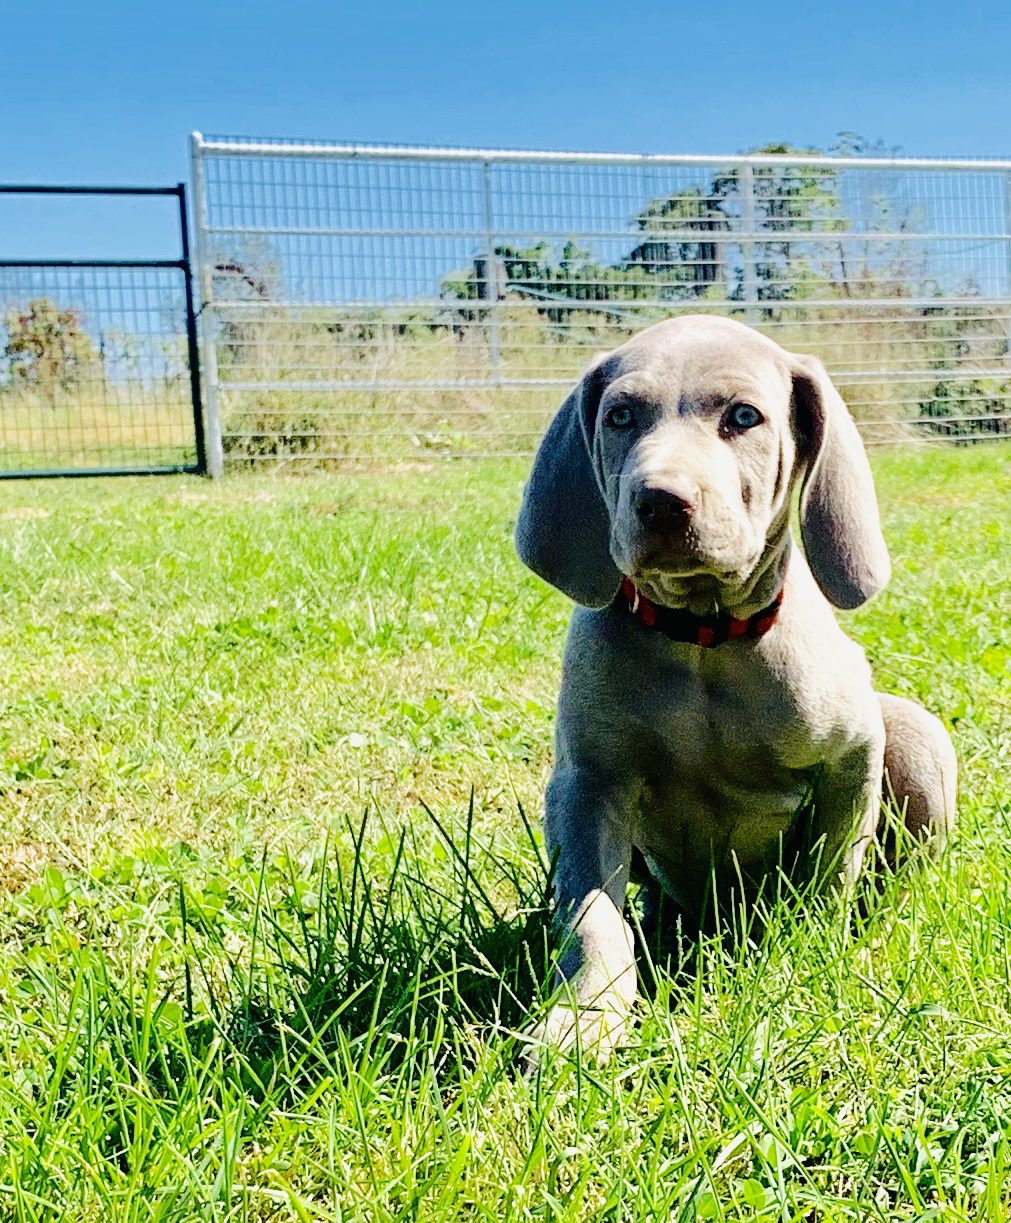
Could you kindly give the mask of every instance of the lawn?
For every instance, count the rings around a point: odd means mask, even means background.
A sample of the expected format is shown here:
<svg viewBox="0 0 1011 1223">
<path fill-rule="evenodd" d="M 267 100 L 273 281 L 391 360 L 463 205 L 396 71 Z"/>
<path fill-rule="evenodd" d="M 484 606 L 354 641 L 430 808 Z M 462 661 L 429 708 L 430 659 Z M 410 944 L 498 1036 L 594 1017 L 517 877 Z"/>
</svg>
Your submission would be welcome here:
<svg viewBox="0 0 1011 1223">
<path fill-rule="evenodd" d="M 869 653 L 881 687 L 920 699 L 953 729 L 962 768 L 959 835 L 938 866 L 894 883 L 865 916 L 835 900 L 775 910 L 757 946 L 704 943 L 690 975 L 658 978 L 627 1047 L 602 1071 L 561 1059 L 529 1082 L 516 1071 L 517 1035 L 545 992 L 544 882 L 538 825 L 568 604 L 518 565 L 509 540 L 525 465 L 472 463 L 349 475 L 11 483 L 0 487 L 0 633 L 5 685 L 0 723 L 0 1217 L 27 1220 L 857 1219 L 1005 1220 L 1011 1210 L 1011 519 L 1011 454 L 995 445 L 952 451 L 890 451 L 874 458 L 895 576 L 887 592 L 845 622 Z"/>
</svg>

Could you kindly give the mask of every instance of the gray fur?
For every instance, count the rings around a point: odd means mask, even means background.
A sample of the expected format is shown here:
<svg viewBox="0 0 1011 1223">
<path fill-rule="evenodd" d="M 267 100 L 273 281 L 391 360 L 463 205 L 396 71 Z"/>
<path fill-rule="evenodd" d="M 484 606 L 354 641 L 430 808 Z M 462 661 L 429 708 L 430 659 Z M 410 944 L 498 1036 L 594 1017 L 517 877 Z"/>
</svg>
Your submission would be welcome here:
<svg viewBox="0 0 1011 1223">
<path fill-rule="evenodd" d="M 798 358 L 794 386 L 798 410 L 805 415 L 804 425 L 814 440 L 801 498 L 801 527 L 807 561 L 825 595 L 839 608 L 854 609 L 887 585 L 891 566 L 881 532 L 871 473 L 860 437 L 846 406 L 817 358 Z"/>
<path fill-rule="evenodd" d="M 520 557 L 527 566 L 583 606 L 602 607 L 610 602 L 621 578 L 608 551 L 609 521 L 592 466 L 590 447 L 599 401 L 595 365 L 588 370 L 554 418 L 540 446 L 525 491 L 516 532 L 516 546 Z"/>
<path fill-rule="evenodd" d="M 886 765 L 909 830 L 938 846 L 954 821 L 955 758 L 944 727 L 918 706 L 875 694 L 864 652 L 842 632 L 828 603 L 853 608 L 881 588 L 889 573 L 869 465 L 850 415 L 817 359 L 792 355 L 741 323 L 695 315 L 656 324 L 595 364 L 559 411 L 538 452 L 516 530 L 523 561 L 578 602 L 565 650 L 553 774 L 547 793 L 545 823 L 548 846 L 557 856 L 555 906 L 569 936 L 559 971 L 569 993 L 552 1011 L 539 1037 L 563 1046 L 580 1037 L 602 1056 L 621 1038 L 635 987 L 632 935 L 622 913 L 633 848 L 645 857 L 656 880 L 689 912 L 703 918 L 712 894 L 754 896 L 779 865 L 823 883 L 855 881 L 877 832 Z M 654 602 L 706 614 L 718 608 L 742 618 L 766 607 L 782 587 L 781 614 L 767 635 L 710 649 L 673 642 L 628 620 L 612 602 L 623 573 Z M 789 525 L 791 494 L 799 488 L 806 559 L 793 546 Z M 658 526 L 643 506 L 666 493 L 684 513 Z M 764 417 L 754 428 L 736 428 L 732 411 L 748 403 Z"/>
</svg>

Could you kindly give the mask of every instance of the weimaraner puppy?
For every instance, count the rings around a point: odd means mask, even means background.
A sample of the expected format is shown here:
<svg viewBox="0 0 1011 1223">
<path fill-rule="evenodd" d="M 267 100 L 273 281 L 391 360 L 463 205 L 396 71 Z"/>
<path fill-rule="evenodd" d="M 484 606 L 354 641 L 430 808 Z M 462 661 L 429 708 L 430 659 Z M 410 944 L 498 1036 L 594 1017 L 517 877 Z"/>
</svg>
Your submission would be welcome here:
<svg viewBox="0 0 1011 1223">
<path fill-rule="evenodd" d="M 815 886 L 856 880 L 878 829 L 884 792 L 895 801 L 911 834 L 938 846 L 954 823 L 956 762 L 950 739 L 938 720 L 908 700 L 875 693 L 863 651 L 841 631 L 831 608 L 855 609 L 883 587 L 890 573 L 868 460 L 849 412 L 817 358 L 792 354 L 740 322 L 691 315 L 655 324 L 592 364 L 548 427 L 525 490 L 515 538 L 522 561 L 577 602 L 565 651 L 553 773 L 546 796 L 546 838 L 555 860 L 555 903 L 566 937 L 558 971 L 568 986 L 538 1035 L 541 1041 L 564 1047 L 578 1038 L 599 1058 L 620 1041 L 636 989 L 633 936 L 622 910 L 634 858 L 685 912 L 701 917 L 722 893 L 752 898 L 779 869 L 810 876 Z M 794 547 L 790 529 L 791 493 L 798 487 L 804 556 Z"/>
</svg>

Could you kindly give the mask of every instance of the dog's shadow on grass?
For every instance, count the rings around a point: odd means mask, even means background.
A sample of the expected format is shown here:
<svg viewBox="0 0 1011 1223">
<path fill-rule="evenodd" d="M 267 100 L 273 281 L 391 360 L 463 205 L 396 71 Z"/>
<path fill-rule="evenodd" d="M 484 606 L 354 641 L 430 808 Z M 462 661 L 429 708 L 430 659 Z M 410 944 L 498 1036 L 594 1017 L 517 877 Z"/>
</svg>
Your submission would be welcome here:
<svg viewBox="0 0 1011 1223">
<path fill-rule="evenodd" d="M 318 1076 L 331 1061 L 337 1046 L 354 1047 L 362 1060 L 378 1057 L 390 1065 L 418 1056 L 463 1056 L 485 1036 L 518 1034 L 527 1026 L 531 1010 L 549 989 L 558 944 L 549 918 L 550 871 L 528 824 L 529 846 L 502 848 L 476 837 L 472 803 L 462 830 L 452 832 L 430 811 L 437 839 L 421 839 L 406 828 L 394 838 L 367 836 L 366 821 L 350 830 L 350 845 L 326 852 L 310 891 L 289 862 L 286 885 L 263 890 L 256 916 L 255 944 L 247 961 L 216 972 L 216 1027 L 248 1074 L 262 1082 Z"/>
</svg>

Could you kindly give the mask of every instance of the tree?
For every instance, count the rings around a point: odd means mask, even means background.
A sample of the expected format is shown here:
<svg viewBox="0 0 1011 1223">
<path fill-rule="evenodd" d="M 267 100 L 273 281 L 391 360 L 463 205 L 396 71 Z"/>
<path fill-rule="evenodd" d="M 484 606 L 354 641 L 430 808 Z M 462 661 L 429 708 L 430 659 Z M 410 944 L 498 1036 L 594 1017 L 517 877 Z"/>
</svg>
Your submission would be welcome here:
<svg viewBox="0 0 1011 1223">
<path fill-rule="evenodd" d="M 804 253 L 804 235 L 821 237 L 844 228 L 836 173 L 832 168 L 812 166 L 799 162 L 753 166 L 750 171 L 750 193 L 744 169 L 736 166 L 715 174 L 710 190 L 720 212 L 736 218 L 738 228 L 768 235 L 768 239 L 746 243 L 733 296 L 765 303 L 788 301 L 798 296 L 802 283 L 817 274 Z M 782 143 L 772 143 L 747 151 L 751 154 L 806 157 L 820 154 L 821 150 L 813 148 L 801 149 Z"/>
<path fill-rule="evenodd" d="M 34 298 L 23 307 L 10 309 L 3 318 L 7 339 L 3 350 L 13 385 L 37 391 L 51 407 L 55 407 L 58 394 L 69 390 L 92 376 L 100 362 L 99 354 L 83 327 L 80 313 L 73 309 L 62 309 L 49 298 Z"/>
<path fill-rule="evenodd" d="M 727 217 L 722 211 L 720 201 L 696 185 L 673 195 L 650 200 L 636 219 L 639 228 L 650 234 L 630 252 L 623 266 L 627 271 L 639 266 L 650 274 L 671 283 L 684 286 L 683 293 L 688 296 L 701 296 L 720 281 L 722 274 L 722 251 L 715 235 L 729 231 L 730 227 Z M 667 239 L 664 232 L 677 232 L 677 239 Z"/>
</svg>

